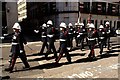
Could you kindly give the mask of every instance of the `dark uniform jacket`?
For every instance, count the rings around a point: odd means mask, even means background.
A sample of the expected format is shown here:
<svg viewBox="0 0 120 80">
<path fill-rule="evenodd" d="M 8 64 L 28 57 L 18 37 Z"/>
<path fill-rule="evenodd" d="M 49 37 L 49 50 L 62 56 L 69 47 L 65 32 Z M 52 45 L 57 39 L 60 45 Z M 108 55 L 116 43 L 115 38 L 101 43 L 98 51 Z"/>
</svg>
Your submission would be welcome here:
<svg viewBox="0 0 120 80">
<path fill-rule="evenodd" d="M 12 43 L 11 52 L 14 53 L 20 53 L 20 51 L 21 49 L 24 53 L 24 47 L 23 43 L 26 44 L 27 43 L 25 39 L 26 38 L 24 38 L 22 33 L 15 33 L 12 38 Z"/>
<path fill-rule="evenodd" d="M 67 42 L 68 32 L 66 31 L 64 32 L 60 32 L 60 47 L 65 48 L 67 48 Z"/>
<path fill-rule="evenodd" d="M 47 40 L 47 28 L 43 28 L 45 29 L 42 29 L 41 37 L 43 42 Z"/>
<path fill-rule="evenodd" d="M 102 31 L 98 30 L 98 41 L 104 41 L 106 36 L 106 33 L 104 29 L 100 30 Z"/>
<path fill-rule="evenodd" d="M 73 37 L 74 30 L 71 26 L 71 28 L 68 28 L 68 33 L 70 38 Z"/>
<path fill-rule="evenodd" d="M 88 45 L 95 45 L 96 44 L 97 32 L 96 30 L 90 31 L 88 29 L 87 37 L 88 41 Z"/>
</svg>

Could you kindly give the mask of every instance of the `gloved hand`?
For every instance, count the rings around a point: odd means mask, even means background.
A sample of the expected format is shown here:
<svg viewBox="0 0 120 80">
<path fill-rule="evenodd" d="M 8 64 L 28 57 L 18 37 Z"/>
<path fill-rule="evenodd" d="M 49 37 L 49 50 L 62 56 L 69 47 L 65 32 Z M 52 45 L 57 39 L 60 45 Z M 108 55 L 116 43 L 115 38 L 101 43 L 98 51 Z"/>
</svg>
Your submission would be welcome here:
<svg viewBox="0 0 120 80">
<path fill-rule="evenodd" d="M 1 41 L 2 40 L 6 37 L 1 36 L 3 37 L 0 37 Z"/>
<path fill-rule="evenodd" d="M 80 37 L 80 35 L 76 36 L 79 37 Z"/>
<path fill-rule="evenodd" d="M 23 53 L 23 50 L 20 50 L 20 53 Z"/>
</svg>

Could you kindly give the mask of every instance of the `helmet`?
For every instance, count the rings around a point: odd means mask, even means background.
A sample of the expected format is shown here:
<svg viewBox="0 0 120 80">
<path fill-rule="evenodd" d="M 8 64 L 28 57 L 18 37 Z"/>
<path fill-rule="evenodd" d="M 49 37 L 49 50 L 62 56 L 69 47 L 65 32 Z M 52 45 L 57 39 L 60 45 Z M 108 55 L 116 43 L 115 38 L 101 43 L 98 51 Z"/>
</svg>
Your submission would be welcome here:
<svg viewBox="0 0 120 80">
<path fill-rule="evenodd" d="M 75 27 L 77 24 L 78 23 L 75 23 Z"/>
<path fill-rule="evenodd" d="M 91 23 L 88 23 L 87 26 L 89 27 Z"/>
<path fill-rule="evenodd" d="M 104 24 L 107 25 L 108 24 L 109 26 L 110 23 L 108 21 Z"/>
<path fill-rule="evenodd" d="M 73 26 L 72 23 L 69 23 L 68 26 Z"/>
<path fill-rule="evenodd" d="M 47 27 L 47 25 L 45 23 L 41 26 L 46 27 Z"/>
<path fill-rule="evenodd" d="M 60 27 L 67 28 L 66 24 L 63 22 L 61 22 Z"/>
<path fill-rule="evenodd" d="M 75 23 L 75 26 L 80 26 L 80 23 Z"/>
<path fill-rule="evenodd" d="M 19 23 L 16 22 L 12 28 L 14 29 L 18 29 L 21 30 L 21 25 L 20 27 Z"/>
<path fill-rule="evenodd" d="M 89 26 L 89 28 L 95 28 L 94 24 L 91 23 Z"/>
<path fill-rule="evenodd" d="M 99 28 L 103 29 L 104 28 L 103 25 L 99 25 L 101 26 Z"/>
<path fill-rule="evenodd" d="M 82 23 L 80 23 L 80 26 L 84 26 L 84 24 Z"/>
<path fill-rule="evenodd" d="M 52 25 L 53 25 L 53 22 L 50 20 L 48 20 L 47 24 Z"/>
</svg>

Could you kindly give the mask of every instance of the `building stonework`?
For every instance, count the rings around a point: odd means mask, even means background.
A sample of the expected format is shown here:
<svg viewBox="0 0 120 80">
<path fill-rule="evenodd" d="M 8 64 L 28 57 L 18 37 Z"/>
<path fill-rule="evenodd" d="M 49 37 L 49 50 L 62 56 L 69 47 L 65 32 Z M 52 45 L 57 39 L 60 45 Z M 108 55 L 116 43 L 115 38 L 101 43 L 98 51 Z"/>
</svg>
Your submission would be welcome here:
<svg viewBox="0 0 120 80">
<path fill-rule="evenodd" d="M 17 4 L 18 6 L 18 21 L 23 21 L 23 19 L 27 18 L 27 14 L 26 5 L 26 0 L 18 0 Z"/>
<path fill-rule="evenodd" d="M 7 2 L 6 5 L 6 11 L 7 9 L 6 14 L 7 22 L 8 34 L 12 33 L 13 32 L 12 28 L 14 24 L 14 23 L 18 21 L 18 15 L 17 11 L 18 13 L 17 8 L 17 2 Z"/>
<path fill-rule="evenodd" d="M 90 12 L 92 16 L 92 18 L 91 16 L 92 21 L 96 26 L 96 28 L 98 28 L 100 24 L 105 24 L 106 21 L 110 21 L 111 26 L 113 26 L 118 23 L 119 23 L 118 21 L 120 20 L 119 18 L 120 14 L 119 16 L 120 10 L 120 3 L 117 3 L 95 2 L 92 3 L 92 6 L 95 6 L 93 7 L 91 7 L 91 4 L 90 2 L 79 2 L 81 3 L 75 2 L 46 2 L 42 3 L 42 2 L 37 3 L 27 3 L 32 5 L 28 8 L 28 14 L 33 13 L 34 13 L 34 14 L 28 16 L 28 18 L 32 19 L 30 20 L 34 20 L 31 22 L 34 22 L 35 19 L 35 22 L 41 23 L 38 25 L 41 25 L 46 22 L 50 19 L 53 21 L 55 26 L 58 27 L 61 22 L 66 22 L 64 23 L 69 24 L 70 21 L 72 24 L 76 24 L 74 23 L 77 22 L 79 13 L 80 10 L 81 20 L 82 23 L 83 21 L 85 25 L 87 24 L 87 20 L 89 16 Z M 37 15 L 40 18 L 36 18 Z M 40 16 L 41 14 L 42 16 L 42 17 Z M 43 19 L 42 20 L 42 21 L 39 20 Z M 116 8 L 117 10 L 114 9 Z"/>
</svg>

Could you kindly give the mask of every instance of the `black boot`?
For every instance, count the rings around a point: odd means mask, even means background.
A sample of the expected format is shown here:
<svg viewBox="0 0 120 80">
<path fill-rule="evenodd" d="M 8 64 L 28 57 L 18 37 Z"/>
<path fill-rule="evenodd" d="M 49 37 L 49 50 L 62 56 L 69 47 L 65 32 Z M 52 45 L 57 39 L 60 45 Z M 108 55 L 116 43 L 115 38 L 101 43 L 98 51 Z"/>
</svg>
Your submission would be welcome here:
<svg viewBox="0 0 120 80">
<path fill-rule="evenodd" d="M 5 68 L 5 71 L 7 71 L 11 73 L 13 72 L 12 69 L 13 68 Z"/>
</svg>

